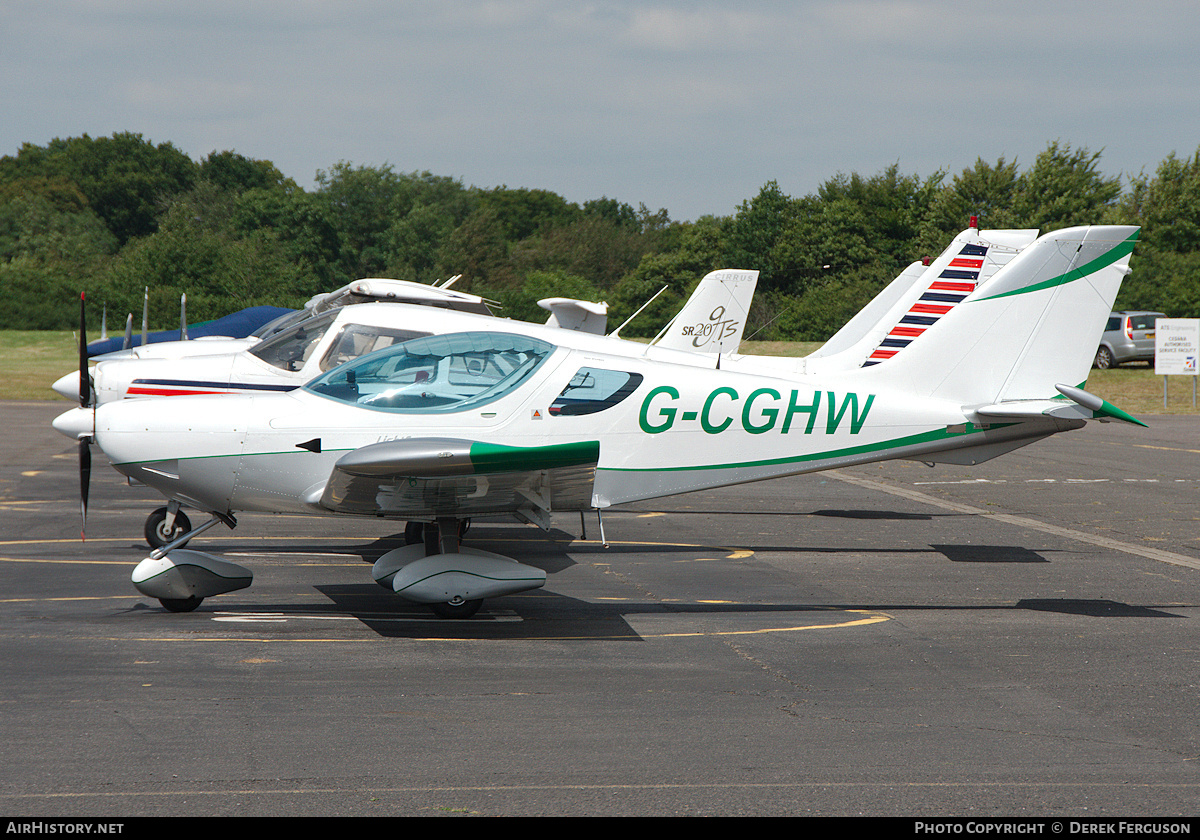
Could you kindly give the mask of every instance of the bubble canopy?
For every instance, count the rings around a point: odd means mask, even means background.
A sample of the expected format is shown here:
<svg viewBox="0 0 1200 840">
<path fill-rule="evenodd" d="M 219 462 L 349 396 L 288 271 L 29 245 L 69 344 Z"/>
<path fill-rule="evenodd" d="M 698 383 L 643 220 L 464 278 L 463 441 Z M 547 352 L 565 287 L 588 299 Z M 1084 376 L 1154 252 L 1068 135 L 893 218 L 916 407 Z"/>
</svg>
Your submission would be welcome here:
<svg viewBox="0 0 1200 840">
<path fill-rule="evenodd" d="M 305 385 L 304 389 L 320 396 L 371 409 L 404 413 L 449 413 L 482 406 L 500 399 L 524 382 L 556 349 L 555 345 L 527 336 L 495 332 L 472 332 L 417 338 L 368 355 L 334 369 Z"/>
</svg>

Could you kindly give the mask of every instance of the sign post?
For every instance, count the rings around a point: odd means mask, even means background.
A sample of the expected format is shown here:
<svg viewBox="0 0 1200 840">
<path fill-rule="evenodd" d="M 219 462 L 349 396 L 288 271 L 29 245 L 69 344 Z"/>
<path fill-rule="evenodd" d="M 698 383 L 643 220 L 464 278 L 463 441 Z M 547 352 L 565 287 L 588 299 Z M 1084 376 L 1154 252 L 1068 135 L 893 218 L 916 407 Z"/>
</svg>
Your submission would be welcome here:
<svg viewBox="0 0 1200 840">
<path fill-rule="evenodd" d="M 1163 375 L 1164 389 L 1164 410 L 1167 406 L 1167 375 L 1187 375 L 1192 377 L 1192 406 L 1196 407 L 1196 378 L 1198 374 L 1198 359 L 1200 359 L 1200 319 L 1178 319 L 1160 318 L 1156 320 L 1155 349 L 1155 375 Z"/>
</svg>

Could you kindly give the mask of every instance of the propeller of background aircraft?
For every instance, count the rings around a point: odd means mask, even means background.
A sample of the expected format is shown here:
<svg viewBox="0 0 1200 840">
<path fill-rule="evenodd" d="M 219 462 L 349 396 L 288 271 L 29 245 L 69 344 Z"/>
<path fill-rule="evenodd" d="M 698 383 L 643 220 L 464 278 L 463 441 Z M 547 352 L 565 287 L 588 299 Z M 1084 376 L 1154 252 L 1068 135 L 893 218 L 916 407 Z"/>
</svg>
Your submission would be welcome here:
<svg viewBox="0 0 1200 840">
<path fill-rule="evenodd" d="M 86 408 L 91 404 L 92 393 L 90 377 L 88 371 L 88 361 L 86 331 L 85 300 L 85 293 L 81 293 L 80 298 L 79 361 L 80 368 L 79 385 L 79 400 L 81 408 Z M 87 509 L 91 470 L 91 453 L 90 446 L 93 439 L 91 435 L 80 436 L 78 445 L 79 457 L 81 503 L 81 539 L 85 539 Z"/>
</svg>

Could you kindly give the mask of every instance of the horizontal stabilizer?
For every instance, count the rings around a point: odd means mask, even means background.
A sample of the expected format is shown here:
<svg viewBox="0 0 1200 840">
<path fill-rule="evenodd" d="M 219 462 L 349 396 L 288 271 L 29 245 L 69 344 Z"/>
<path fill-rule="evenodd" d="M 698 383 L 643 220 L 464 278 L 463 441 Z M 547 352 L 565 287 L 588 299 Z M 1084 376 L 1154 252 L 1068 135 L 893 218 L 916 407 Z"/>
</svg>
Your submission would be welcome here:
<svg viewBox="0 0 1200 840">
<path fill-rule="evenodd" d="M 1103 399 L 1080 388 L 1059 384 L 1055 388 L 1068 399 L 1018 400 L 1007 401 L 974 409 L 974 413 L 984 422 L 1018 422 L 1044 417 L 1068 420 L 1087 420 L 1094 419 L 1105 421 L 1114 419 L 1144 427 L 1148 425 Z"/>
<path fill-rule="evenodd" d="M 604 302 L 599 303 L 558 297 L 539 299 L 538 306 L 550 312 L 546 325 L 598 335 L 604 335 L 606 331 L 608 303 Z"/>
<path fill-rule="evenodd" d="M 1102 420 L 1109 419 L 1114 419 L 1144 427 L 1148 425 L 1103 399 L 1082 389 L 1057 383 L 1056 389 L 1064 396 L 1083 407 L 1092 411 L 1094 418 Z"/>
</svg>

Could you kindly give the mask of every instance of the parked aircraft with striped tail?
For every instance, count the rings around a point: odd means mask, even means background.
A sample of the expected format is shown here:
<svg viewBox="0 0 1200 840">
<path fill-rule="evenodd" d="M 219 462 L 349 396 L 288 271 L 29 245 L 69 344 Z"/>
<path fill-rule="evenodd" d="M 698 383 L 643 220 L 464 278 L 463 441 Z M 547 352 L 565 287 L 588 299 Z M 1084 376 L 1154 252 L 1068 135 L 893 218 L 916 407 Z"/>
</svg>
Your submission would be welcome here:
<svg viewBox="0 0 1200 840">
<path fill-rule="evenodd" d="M 445 616 L 470 616 L 484 600 L 546 585 L 546 570 L 461 544 L 461 524 L 470 517 L 508 516 L 547 527 L 556 512 L 602 511 L 614 504 L 889 459 L 974 464 L 1094 420 L 1137 420 L 1084 389 L 1094 350 L 1127 269 L 1138 228 L 1092 225 L 1055 231 L 1036 238 L 887 360 L 830 369 L 798 372 L 747 355 L 714 365 L 699 354 L 644 347 L 546 326 L 514 333 L 498 323 L 486 330 L 413 339 L 332 369 L 293 393 L 118 402 L 76 409 L 56 420 L 56 428 L 98 444 L 118 471 L 159 490 L 168 499 L 210 512 L 213 520 L 145 558 L 134 573 L 134 586 L 171 609 L 194 609 L 203 598 L 250 585 L 250 569 L 181 545 L 218 521 L 232 526 L 239 510 L 384 517 L 406 521 L 413 543 L 382 556 L 372 572 L 380 584 Z M 957 252 L 938 271 L 981 271 L 987 265 L 949 266 L 954 259 L 978 258 Z M 934 277 L 919 292 L 926 294 L 936 281 L 966 279 Z"/>
</svg>

